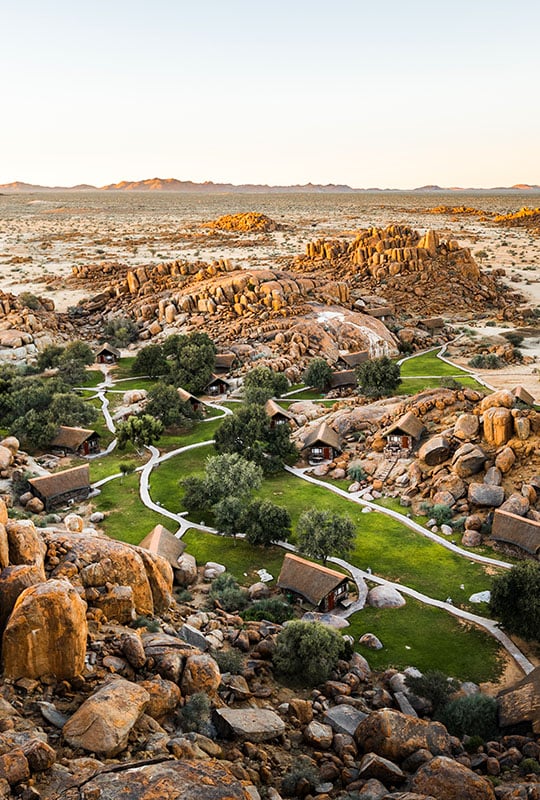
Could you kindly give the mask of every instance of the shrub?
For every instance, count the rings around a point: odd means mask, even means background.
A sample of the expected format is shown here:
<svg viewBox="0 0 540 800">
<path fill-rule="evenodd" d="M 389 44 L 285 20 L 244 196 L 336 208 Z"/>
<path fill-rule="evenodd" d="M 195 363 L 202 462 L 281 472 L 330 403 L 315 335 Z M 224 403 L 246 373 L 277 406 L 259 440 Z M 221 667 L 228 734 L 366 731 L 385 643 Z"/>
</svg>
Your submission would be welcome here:
<svg viewBox="0 0 540 800">
<path fill-rule="evenodd" d="M 132 624 L 136 628 L 146 627 L 149 632 L 160 632 L 161 628 L 158 620 L 153 620 L 147 617 L 143 616 L 138 616 Z"/>
<path fill-rule="evenodd" d="M 492 584 L 490 607 L 491 611 L 507 630 L 520 636 L 527 640 L 533 640 L 540 641 L 540 605 L 538 601 L 540 594 L 540 563 L 531 561 L 525 561 L 516 565 L 509 570 L 498 576 L 494 577 Z"/>
<path fill-rule="evenodd" d="M 497 702 L 495 698 L 480 694 L 459 698 L 448 703 L 440 716 L 441 720 L 451 734 L 461 737 L 465 735 L 482 737 L 484 741 L 494 738 L 498 734 L 497 719 Z"/>
<path fill-rule="evenodd" d="M 189 602 L 193 599 L 193 595 L 191 593 L 188 589 L 180 589 L 175 594 L 175 598 L 178 603 Z"/>
<path fill-rule="evenodd" d="M 190 696 L 179 713 L 179 722 L 184 732 L 194 732 L 203 733 L 207 730 L 210 719 L 210 713 L 211 705 L 208 696 L 203 692 L 199 692 Z"/>
<path fill-rule="evenodd" d="M 346 641 L 336 632 L 319 623 L 304 622 L 300 620 L 294 620 L 278 634 L 273 660 L 277 672 L 294 679 L 305 685 L 314 686 L 327 680 L 338 661 L 346 653 Z"/>
<path fill-rule="evenodd" d="M 540 763 L 536 759 L 532 758 L 525 758 L 520 762 L 519 767 L 519 771 L 521 775 L 533 774 L 540 775 Z"/>
<path fill-rule="evenodd" d="M 226 611 L 231 612 L 241 610 L 246 606 L 248 601 L 246 591 L 240 588 L 234 577 L 229 573 L 225 572 L 214 580 L 209 593 L 210 598 L 215 601 Z"/>
<path fill-rule="evenodd" d="M 405 680 L 406 686 L 416 695 L 428 699 L 431 703 L 434 713 L 440 712 L 447 704 L 451 695 L 459 689 L 459 683 L 453 679 L 449 679 L 445 674 L 437 670 L 429 671 L 419 677 L 408 675 Z"/>
<path fill-rule="evenodd" d="M 457 391 L 463 388 L 462 384 L 458 381 L 451 377 L 444 377 L 440 379 L 440 385 L 441 387 Z"/>
<path fill-rule="evenodd" d="M 319 775 L 312 762 L 306 756 L 301 756 L 294 764 L 290 770 L 283 776 L 281 788 L 282 794 L 289 797 L 295 796 L 296 792 L 296 787 L 300 780 L 307 780 L 309 784 L 309 791 L 313 791 L 319 781 Z"/>
<path fill-rule="evenodd" d="M 412 354 L 414 351 L 414 345 L 410 342 L 404 342 L 400 341 L 398 344 L 398 349 L 399 353 L 406 355 Z"/>
<path fill-rule="evenodd" d="M 352 480 L 356 482 L 361 482 L 366 479 L 366 474 L 360 462 L 353 462 L 348 466 L 347 473 L 348 477 Z"/>
<path fill-rule="evenodd" d="M 110 320 L 103 326 L 102 333 L 103 340 L 108 342 L 114 346 L 119 347 L 124 347 L 138 339 L 139 333 L 138 327 L 130 318 L 123 316 L 119 316 Z"/>
<path fill-rule="evenodd" d="M 18 297 L 19 302 L 25 307 L 31 310 L 37 310 L 42 306 L 37 296 L 29 292 L 22 292 Z"/>
<path fill-rule="evenodd" d="M 280 624 L 293 617 L 293 609 L 290 604 L 277 598 L 269 598 L 256 601 L 244 612 L 243 617 L 246 620 L 254 620 L 258 621 L 265 620 Z"/>
<path fill-rule="evenodd" d="M 243 658 L 240 652 L 234 648 L 229 650 L 223 650 L 214 652 L 212 655 L 219 667 L 222 673 L 227 673 L 238 674 L 241 672 L 243 665 Z"/>
<path fill-rule="evenodd" d="M 500 369 L 504 364 L 498 355 L 491 353 L 486 355 L 482 354 L 477 354 L 470 359 L 468 363 L 472 368 L 489 369 Z"/>
<path fill-rule="evenodd" d="M 524 337 L 523 335 L 514 330 L 503 332 L 502 336 L 509 342 L 516 347 L 522 344 Z"/>
</svg>

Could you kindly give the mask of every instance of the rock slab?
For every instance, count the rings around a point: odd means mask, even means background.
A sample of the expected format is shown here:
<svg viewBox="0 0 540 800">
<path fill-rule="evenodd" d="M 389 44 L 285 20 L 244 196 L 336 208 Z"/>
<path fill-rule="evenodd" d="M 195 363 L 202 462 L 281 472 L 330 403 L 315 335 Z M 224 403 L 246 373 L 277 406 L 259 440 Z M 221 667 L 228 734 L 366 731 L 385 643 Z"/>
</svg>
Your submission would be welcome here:
<svg viewBox="0 0 540 800">
<path fill-rule="evenodd" d="M 239 709 L 224 708 L 214 710 L 214 723 L 220 736 L 236 738 L 242 741 L 261 742 L 273 739 L 285 733 L 285 722 L 272 710 L 253 708 Z"/>
</svg>

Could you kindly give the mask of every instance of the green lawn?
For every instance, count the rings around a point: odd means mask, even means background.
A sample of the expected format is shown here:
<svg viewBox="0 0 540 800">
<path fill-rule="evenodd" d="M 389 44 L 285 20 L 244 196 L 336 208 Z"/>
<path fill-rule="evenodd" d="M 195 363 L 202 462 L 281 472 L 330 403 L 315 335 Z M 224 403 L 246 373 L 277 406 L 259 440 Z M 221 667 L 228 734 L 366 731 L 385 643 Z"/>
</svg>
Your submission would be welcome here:
<svg viewBox="0 0 540 800">
<path fill-rule="evenodd" d="M 249 585 L 259 580 L 256 570 L 264 568 L 277 579 L 279 574 L 285 553 L 281 548 L 275 547 L 264 548 L 251 546 L 243 540 L 211 534 L 201 531 L 190 529 L 184 534 L 183 539 L 187 546 L 187 551 L 196 558 L 198 564 L 204 564 L 210 560 L 223 564 L 239 583 Z M 275 586 L 273 581 L 270 585 Z"/>
<path fill-rule="evenodd" d="M 135 361 L 136 356 L 131 356 L 119 359 L 113 372 L 112 373 L 113 379 L 116 380 L 123 378 L 128 378 L 133 376 L 131 370 L 132 366 Z"/>
<path fill-rule="evenodd" d="M 179 434 L 163 434 L 156 445 L 160 450 L 165 452 L 189 445 L 213 439 L 216 431 L 222 423 L 221 418 L 211 422 L 198 422 L 191 431 Z"/>
<path fill-rule="evenodd" d="M 94 483 L 106 477 L 120 473 L 119 465 L 124 463 L 132 465 L 136 468 L 144 464 L 148 459 L 150 454 L 146 450 L 141 457 L 135 450 L 129 443 L 124 451 L 120 451 L 116 448 L 113 452 L 106 456 L 90 460 L 90 474 L 91 482 Z"/>
<path fill-rule="evenodd" d="M 167 518 L 146 508 L 142 503 L 139 496 L 139 474 L 128 476 L 123 479 L 115 479 L 101 487 L 101 493 L 92 501 L 96 509 L 105 513 L 106 517 L 102 524 L 105 533 L 114 538 L 133 544 L 137 544 L 159 523 L 163 525 L 174 532 L 175 523 Z"/>
<path fill-rule="evenodd" d="M 398 388 L 396 394 L 401 395 L 414 395 L 426 389 L 436 388 L 443 386 L 448 377 L 437 377 L 427 378 L 416 377 L 402 379 L 402 382 Z M 453 379 L 463 386 L 483 391 L 484 389 L 475 379 L 470 376 L 464 376 L 460 375 Z"/>
<path fill-rule="evenodd" d="M 405 395 L 412 395 L 429 388 L 437 388 L 445 378 L 452 378 L 464 386 L 477 389 L 481 391 L 486 391 L 470 374 L 456 366 L 447 363 L 438 358 L 435 350 L 407 360 L 401 366 L 401 373 L 402 383 L 398 390 L 398 394 Z"/>
<path fill-rule="evenodd" d="M 150 495 L 153 501 L 159 503 L 175 514 L 183 510 L 182 502 L 183 492 L 180 481 L 188 475 L 204 475 L 205 463 L 208 456 L 215 454 L 213 446 L 208 446 L 188 451 L 161 463 L 157 468 L 152 471 L 150 478 Z M 199 514 L 193 517 L 194 521 L 199 522 L 203 517 Z"/>
<path fill-rule="evenodd" d="M 87 369 L 85 373 L 85 378 L 83 382 L 82 386 L 87 387 L 95 387 L 104 381 L 104 376 L 101 370 Z"/>
<path fill-rule="evenodd" d="M 127 380 L 124 380 L 114 385 L 114 389 L 122 392 L 126 392 L 132 390 L 138 390 L 143 389 L 148 391 L 156 386 L 160 382 L 159 379 L 155 379 L 140 377 L 131 377 Z M 117 380 L 116 376 L 113 377 Z"/>
<path fill-rule="evenodd" d="M 354 647 L 366 657 L 372 669 L 383 670 L 392 667 L 400 669 L 413 665 L 422 671 L 439 670 L 452 677 L 479 682 L 494 680 L 501 674 L 502 664 L 500 646 L 495 639 L 475 626 L 464 624 L 442 610 L 422 604 L 408 597 L 407 604 L 399 609 L 379 609 L 367 607 L 350 618 L 351 626 L 343 631 L 354 636 L 356 642 L 366 632 L 376 634 L 385 647 L 377 652 L 358 645 Z"/>
</svg>

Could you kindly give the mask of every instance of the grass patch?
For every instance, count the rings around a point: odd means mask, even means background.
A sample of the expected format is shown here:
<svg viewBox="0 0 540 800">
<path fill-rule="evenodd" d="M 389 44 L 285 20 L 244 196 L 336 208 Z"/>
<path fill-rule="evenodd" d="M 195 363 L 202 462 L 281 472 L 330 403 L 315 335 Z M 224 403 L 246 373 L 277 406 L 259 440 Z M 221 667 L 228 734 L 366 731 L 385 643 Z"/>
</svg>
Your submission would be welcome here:
<svg viewBox="0 0 540 800">
<path fill-rule="evenodd" d="M 205 468 L 205 463 L 208 456 L 214 454 L 214 446 L 210 446 L 201 448 L 183 453 L 161 463 L 150 475 L 150 495 L 153 501 L 165 507 L 175 514 L 183 510 L 182 502 L 183 492 L 180 481 L 188 475 L 194 475 L 203 476 Z M 193 518 L 198 522 L 204 517 L 199 515 Z"/>
<path fill-rule="evenodd" d="M 405 377 L 395 393 L 398 395 L 414 395 L 427 389 L 433 389 L 442 387 L 445 380 L 445 377 L 436 377 L 426 378 L 417 377 L 409 378 Z M 464 387 L 468 387 L 477 390 L 485 390 L 475 379 L 470 376 L 463 376 L 459 375 L 455 380 Z"/>
<path fill-rule="evenodd" d="M 156 445 L 161 451 L 169 451 L 192 444 L 212 440 L 216 431 L 223 421 L 219 419 L 211 422 L 198 422 L 192 430 L 185 433 L 167 434 L 163 434 Z"/>
<path fill-rule="evenodd" d="M 146 508 L 142 503 L 139 496 L 139 475 L 132 475 L 122 479 L 115 479 L 101 487 L 101 493 L 93 499 L 96 510 L 106 513 L 106 518 L 101 524 L 106 534 L 116 539 L 133 544 L 137 544 L 158 524 L 162 524 L 170 530 L 174 528 L 174 522 L 163 516 Z"/>
<path fill-rule="evenodd" d="M 210 560 L 223 564 L 241 585 L 249 585 L 260 580 L 256 570 L 264 568 L 270 572 L 276 580 L 280 572 L 285 552 L 280 548 L 273 546 L 267 548 L 261 547 L 254 547 L 243 540 L 211 534 L 193 529 L 189 529 L 182 538 L 187 547 L 187 551 L 196 558 L 198 564 L 203 564 Z"/>
<path fill-rule="evenodd" d="M 104 376 L 101 370 L 87 369 L 85 372 L 85 377 L 82 386 L 90 388 L 96 386 L 104 381 Z"/>
<path fill-rule="evenodd" d="M 137 356 L 130 356 L 118 359 L 117 363 L 112 373 L 113 380 L 132 377 L 132 373 L 131 370 Z"/>
<path fill-rule="evenodd" d="M 451 377 L 456 375 L 467 376 L 467 372 L 452 364 L 448 364 L 437 357 L 436 351 L 431 351 L 406 360 L 401 366 L 401 376 L 404 377 L 443 376 Z"/>
<path fill-rule="evenodd" d="M 130 443 L 129 443 L 124 451 L 120 451 L 116 449 L 110 454 L 101 458 L 92 459 L 90 462 L 90 478 L 92 483 L 99 481 L 106 477 L 120 473 L 119 464 L 129 464 L 136 468 L 143 465 L 148 459 L 150 455 L 146 450 L 141 457 Z M 120 483 L 117 488 L 118 491 L 122 484 Z"/>
<path fill-rule="evenodd" d="M 352 616 L 349 621 L 352 625 L 343 632 L 353 635 L 356 642 L 363 633 L 372 632 L 382 641 L 384 648 L 378 651 L 373 651 L 358 645 L 354 647 L 366 657 L 373 670 L 384 670 L 390 667 L 401 669 L 413 665 L 422 671 L 437 670 L 461 680 L 470 680 L 476 683 L 495 680 L 500 676 L 502 669 L 501 648 L 493 637 L 474 626 L 464 624 L 442 610 L 424 605 L 411 598 L 407 598 L 407 605 L 399 609 L 379 609 L 368 607 Z"/>
</svg>

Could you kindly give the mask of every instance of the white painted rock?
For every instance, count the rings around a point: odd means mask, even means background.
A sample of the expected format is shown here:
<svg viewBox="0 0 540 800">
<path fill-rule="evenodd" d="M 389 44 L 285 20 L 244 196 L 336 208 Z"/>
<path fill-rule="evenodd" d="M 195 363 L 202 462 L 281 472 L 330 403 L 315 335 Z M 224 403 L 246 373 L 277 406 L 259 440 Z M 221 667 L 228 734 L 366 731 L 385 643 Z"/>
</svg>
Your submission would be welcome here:
<svg viewBox="0 0 540 800">
<path fill-rule="evenodd" d="M 473 603 L 480 603 L 484 602 L 489 603 L 491 598 L 491 592 L 488 590 L 476 593 L 470 596 L 469 601 Z"/>
<path fill-rule="evenodd" d="M 404 606 L 406 602 L 402 595 L 394 588 L 389 586 L 381 585 L 373 588 L 369 591 L 367 598 L 367 605 L 379 608 L 398 608 Z"/>
</svg>

